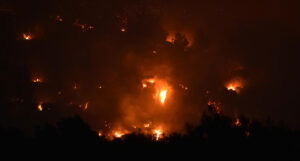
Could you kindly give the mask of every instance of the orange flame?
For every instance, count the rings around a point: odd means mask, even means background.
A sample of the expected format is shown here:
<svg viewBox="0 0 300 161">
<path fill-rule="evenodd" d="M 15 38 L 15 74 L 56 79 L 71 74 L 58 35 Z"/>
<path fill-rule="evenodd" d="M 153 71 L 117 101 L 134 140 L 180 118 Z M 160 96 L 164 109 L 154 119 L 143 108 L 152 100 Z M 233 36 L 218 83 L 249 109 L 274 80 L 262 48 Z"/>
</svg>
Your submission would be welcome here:
<svg viewBox="0 0 300 161">
<path fill-rule="evenodd" d="M 39 112 L 43 111 L 43 108 L 42 103 L 39 103 L 37 107 L 38 111 L 41 111 Z"/>
<path fill-rule="evenodd" d="M 167 92 L 169 92 L 165 89 L 161 90 L 159 94 L 160 100 L 161 103 L 164 104 L 167 96 Z"/>
<path fill-rule="evenodd" d="M 168 34 L 165 41 L 173 44 L 175 43 L 175 33 L 172 33 Z"/>
<path fill-rule="evenodd" d="M 114 137 L 119 138 L 120 138 L 124 135 L 126 134 L 120 131 L 115 131 L 114 133 Z"/>
<path fill-rule="evenodd" d="M 242 125 L 239 118 L 237 118 L 234 123 L 234 125 L 238 127 Z"/>
<path fill-rule="evenodd" d="M 161 129 L 154 129 L 153 132 L 156 142 L 157 141 L 161 138 L 163 133 Z"/>
<path fill-rule="evenodd" d="M 23 39 L 26 40 L 32 40 L 32 35 L 29 33 L 23 33 Z"/>
<path fill-rule="evenodd" d="M 232 91 L 234 91 L 239 94 L 241 89 L 244 87 L 244 81 L 241 79 L 236 79 L 232 80 L 227 83 L 226 82 L 225 88 L 226 86 L 227 90 Z"/>
<path fill-rule="evenodd" d="M 43 82 L 41 78 L 35 78 L 31 80 L 33 81 L 31 82 L 36 83 L 42 83 Z"/>
</svg>

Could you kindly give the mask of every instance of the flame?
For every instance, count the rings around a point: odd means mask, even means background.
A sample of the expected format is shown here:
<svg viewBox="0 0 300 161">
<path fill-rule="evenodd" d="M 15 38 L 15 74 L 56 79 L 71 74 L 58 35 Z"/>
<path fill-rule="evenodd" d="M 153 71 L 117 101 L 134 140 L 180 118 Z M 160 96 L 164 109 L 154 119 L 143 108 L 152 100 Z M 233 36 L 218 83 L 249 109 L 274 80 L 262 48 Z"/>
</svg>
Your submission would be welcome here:
<svg viewBox="0 0 300 161">
<path fill-rule="evenodd" d="M 149 128 L 151 124 L 151 121 L 150 123 L 146 123 L 142 126 L 144 126 L 144 128 Z"/>
<path fill-rule="evenodd" d="M 147 88 L 147 84 L 145 83 L 143 83 L 142 86 L 143 88 Z"/>
<path fill-rule="evenodd" d="M 155 79 L 146 79 L 142 80 L 142 86 L 143 88 L 147 88 L 148 86 L 149 85 L 153 85 L 155 83 Z"/>
<path fill-rule="evenodd" d="M 244 81 L 242 79 L 238 78 L 233 80 L 232 80 L 228 82 L 225 86 L 227 89 L 227 90 L 232 91 L 234 91 L 239 94 L 241 89 L 244 87 Z"/>
<path fill-rule="evenodd" d="M 78 87 L 76 83 L 73 85 L 73 89 L 76 90 L 78 89 Z"/>
<path fill-rule="evenodd" d="M 218 103 L 215 101 L 210 100 L 208 101 L 208 105 L 215 113 L 219 114 L 223 112 L 222 111 L 220 103 Z"/>
<path fill-rule="evenodd" d="M 169 33 L 167 36 L 165 41 L 173 44 L 175 43 L 175 33 Z"/>
<path fill-rule="evenodd" d="M 150 79 L 146 79 L 142 80 L 142 87 L 145 88 L 154 88 L 155 90 L 154 98 L 155 100 L 159 100 L 160 103 L 163 104 L 165 103 L 167 96 L 170 90 L 171 89 L 169 84 L 164 80 L 156 78 L 148 78 Z"/>
<path fill-rule="evenodd" d="M 98 134 L 99 137 L 103 136 L 103 135 L 102 131 L 99 131 Z"/>
<path fill-rule="evenodd" d="M 119 30 L 122 32 L 126 32 L 127 31 L 126 28 L 123 27 Z"/>
<path fill-rule="evenodd" d="M 154 129 L 153 132 L 156 142 L 157 141 L 161 138 L 163 133 L 161 129 Z"/>
<path fill-rule="evenodd" d="M 43 111 L 43 108 L 42 103 L 39 103 L 37 107 L 38 111 L 41 111 L 39 112 Z"/>
<path fill-rule="evenodd" d="M 116 131 L 115 130 L 114 135 L 116 138 L 120 138 L 124 135 L 126 134 L 120 131 Z"/>
<path fill-rule="evenodd" d="M 32 35 L 29 33 L 23 33 L 23 39 L 26 40 L 32 40 Z"/>
<path fill-rule="evenodd" d="M 36 83 L 42 83 L 43 82 L 41 78 L 35 78 L 31 80 L 33 81 L 31 82 Z"/>
<path fill-rule="evenodd" d="M 84 110 L 87 110 L 88 108 L 89 102 L 87 102 L 86 104 L 85 102 Z"/>
<path fill-rule="evenodd" d="M 164 104 L 167 96 L 167 92 L 169 92 L 165 89 L 161 90 L 159 94 L 160 100 L 161 103 Z"/>
<path fill-rule="evenodd" d="M 235 123 L 234 121 L 234 125 L 238 127 L 242 125 L 239 118 L 236 118 Z"/>
</svg>

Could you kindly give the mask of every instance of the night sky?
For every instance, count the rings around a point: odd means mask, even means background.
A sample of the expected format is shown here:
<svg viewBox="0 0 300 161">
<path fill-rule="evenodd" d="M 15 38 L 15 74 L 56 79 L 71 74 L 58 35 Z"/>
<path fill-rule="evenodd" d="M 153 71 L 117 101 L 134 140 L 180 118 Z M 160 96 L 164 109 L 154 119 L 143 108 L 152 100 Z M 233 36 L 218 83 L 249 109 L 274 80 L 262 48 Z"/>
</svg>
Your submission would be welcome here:
<svg viewBox="0 0 300 161">
<path fill-rule="evenodd" d="M 0 56 L 0 126 L 17 127 L 28 131 L 38 125 L 45 123 L 53 123 L 62 118 L 78 114 L 95 130 L 120 130 L 127 132 L 137 127 L 153 126 L 153 128 L 160 128 L 167 134 L 174 132 L 182 132 L 186 124 L 196 125 L 208 103 L 216 104 L 222 113 L 235 117 L 242 115 L 263 120 L 271 119 L 277 122 L 283 121 L 288 127 L 300 129 L 299 108 L 299 49 L 300 23 L 297 8 L 300 4 L 284 3 L 279 0 L 232 0 L 221 2 L 214 0 L 63 0 L 1 0 L 0 5 Z M 162 102 L 162 96 L 165 89 L 165 102 Z"/>
</svg>

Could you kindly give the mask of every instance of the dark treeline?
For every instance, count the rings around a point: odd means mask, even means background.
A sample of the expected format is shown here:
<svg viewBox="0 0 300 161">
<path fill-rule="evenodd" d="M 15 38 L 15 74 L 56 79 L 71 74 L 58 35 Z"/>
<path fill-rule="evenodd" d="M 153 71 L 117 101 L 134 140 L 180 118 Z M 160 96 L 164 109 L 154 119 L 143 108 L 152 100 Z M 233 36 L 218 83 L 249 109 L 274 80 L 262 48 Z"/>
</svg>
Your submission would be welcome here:
<svg viewBox="0 0 300 161">
<path fill-rule="evenodd" d="M 241 116 L 237 125 L 235 119 L 222 114 L 217 113 L 210 107 L 204 113 L 197 127 L 186 126 L 186 134 L 172 134 L 168 136 L 164 136 L 157 141 L 154 136 L 144 134 L 138 131 L 125 135 L 121 138 L 112 140 L 106 139 L 105 134 L 99 137 L 97 132 L 92 130 L 78 115 L 64 119 L 54 125 L 46 124 L 36 127 L 35 131 L 33 136 L 26 136 L 22 131 L 15 128 L 0 128 L 0 140 L 2 148 L 7 146 L 24 147 L 35 147 L 41 149 L 48 147 L 69 149 L 86 150 L 92 148 L 95 150 L 99 149 L 114 150 L 123 150 L 127 151 L 128 147 L 141 150 L 145 148 L 149 153 L 154 152 L 163 152 L 171 150 L 182 150 L 182 153 L 187 152 L 197 155 L 191 151 L 197 151 L 205 154 L 209 153 L 216 154 L 220 152 L 229 152 L 228 154 L 234 158 L 242 154 L 246 154 L 250 157 L 264 155 L 268 160 L 279 159 L 276 157 L 293 158 L 299 149 L 299 131 L 287 128 L 283 125 L 276 124 L 270 120 L 266 121 L 257 121 Z"/>
</svg>

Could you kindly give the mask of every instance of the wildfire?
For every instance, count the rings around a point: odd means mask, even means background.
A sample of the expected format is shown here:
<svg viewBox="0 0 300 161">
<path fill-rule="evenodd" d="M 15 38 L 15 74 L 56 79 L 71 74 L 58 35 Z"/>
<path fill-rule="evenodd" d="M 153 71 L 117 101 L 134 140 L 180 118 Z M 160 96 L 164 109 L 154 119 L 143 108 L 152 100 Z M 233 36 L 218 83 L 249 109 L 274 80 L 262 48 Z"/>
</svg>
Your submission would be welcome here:
<svg viewBox="0 0 300 161">
<path fill-rule="evenodd" d="M 161 79 L 155 78 L 151 78 L 149 79 L 144 79 L 142 82 L 142 87 L 145 88 L 153 88 L 155 91 L 154 96 L 153 96 L 155 100 L 157 100 L 162 104 L 164 104 L 166 100 L 167 96 L 169 93 L 171 89 L 170 85 L 165 81 Z"/>
<path fill-rule="evenodd" d="M 103 136 L 103 135 L 102 131 L 99 131 L 98 134 L 99 137 Z"/>
<path fill-rule="evenodd" d="M 161 90 L 159 94 L 160 100 L 161 103 L 164 104 L 167 96 L 167 92 L 169 92 L 165 89 Z"/>
<path fill-rule="evenodd" d="M 26 40 L 32 40 L 32 38 L 33 38 L 31 34 L 27 33 L 23 33 L 23 39 Z"/>
<path fill-rule="evenodd" d="M 43 108 L 42 103 L 39 103 L 37 107 L 38 111 L 41 111 L 39 112 L 43 111 Z"/>
<path fill-rule="evenodd" d="M 233 91 L 234 91 L 239 94 L 241 89 L 244 87 L 244 84 L 242 79 L 237 79 L 230 81 L 224 86 L 228 89 L 226 90 Z"/>
<path fill-rule="evenodd" d="M 161 138 L 163 133 L 161 129 L 154 129 L 153 132 L 156 142 L 157 141 Z"/>
</svg>

